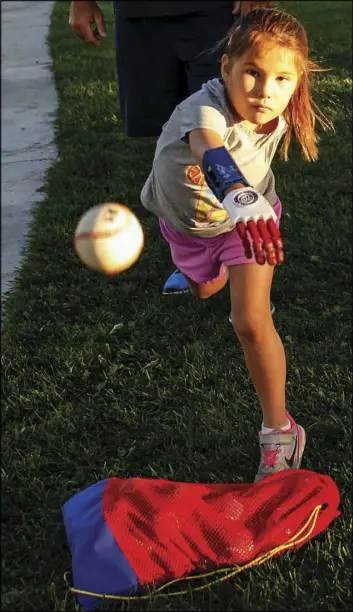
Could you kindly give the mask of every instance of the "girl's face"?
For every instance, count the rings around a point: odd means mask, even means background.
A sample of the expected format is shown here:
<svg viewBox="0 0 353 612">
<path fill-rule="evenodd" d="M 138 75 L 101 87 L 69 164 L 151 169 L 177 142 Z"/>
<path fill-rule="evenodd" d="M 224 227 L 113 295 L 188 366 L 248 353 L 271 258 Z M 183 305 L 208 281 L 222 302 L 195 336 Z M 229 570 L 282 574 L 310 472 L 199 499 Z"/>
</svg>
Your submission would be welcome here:
<svg viewBox="0 0 353 612">
<path fill-rule="evenodd" d="M 223 55 L 221 68 L 222 76 L 230 101 L 240 118 L 249 128 L 254 130 L 274 120 L 285 111 L 298 83 L 298 75 L 293 52 L 282 47 L 276 46 L 263 45 L 248 50 L 231 63 L 228 55 Z"/>
</svg>

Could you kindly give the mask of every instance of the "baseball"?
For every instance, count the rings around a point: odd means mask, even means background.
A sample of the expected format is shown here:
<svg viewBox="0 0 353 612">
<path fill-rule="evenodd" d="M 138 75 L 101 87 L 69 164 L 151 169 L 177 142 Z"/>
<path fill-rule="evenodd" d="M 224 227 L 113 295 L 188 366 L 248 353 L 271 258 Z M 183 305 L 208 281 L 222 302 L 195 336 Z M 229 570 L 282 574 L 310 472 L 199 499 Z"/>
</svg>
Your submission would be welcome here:
<svg viewBox="0 0 353 612">
<path fill-rule="evenodd" d="M 124 205 L 117 203 L 104 203 L 88 210 L 81 218 L 76 229 L 74 239 L 74 248 L 81 261 L 89 268 L 111 275 L 118 274 L 130 268 L 138 259 L 144 247 L 144 235 L 140 222 L 132 211 Z"/>
</svg>

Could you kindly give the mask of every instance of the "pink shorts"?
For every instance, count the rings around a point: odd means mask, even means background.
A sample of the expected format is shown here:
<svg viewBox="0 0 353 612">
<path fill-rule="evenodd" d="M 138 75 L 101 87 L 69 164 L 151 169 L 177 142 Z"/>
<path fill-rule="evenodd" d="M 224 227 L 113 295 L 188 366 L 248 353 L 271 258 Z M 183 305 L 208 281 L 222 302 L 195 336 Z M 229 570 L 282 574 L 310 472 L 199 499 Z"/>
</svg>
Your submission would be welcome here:
<svg viewBox="0 0 353 612">
<path fill-rule="evenodd" d="M 244 248 L 238 233 L 235 229 L 215 237 L 205 238 L 187 236 L 179 232 L 166 222 L 160 219 L 160 228 L 163 236 L 170 246 L 172 259 L 177 268 L 194 282 L 201 283 L 214 282 L 223 277 L 228 266 L 249 263 L 255 263 L 255 258 L 247 259 L 245 255 Z M 278 198 L 274 205 L 274 209 L 277 215 L 277 225 L 279 225 L 282 211 L 282 205 Z"/>
</svg>

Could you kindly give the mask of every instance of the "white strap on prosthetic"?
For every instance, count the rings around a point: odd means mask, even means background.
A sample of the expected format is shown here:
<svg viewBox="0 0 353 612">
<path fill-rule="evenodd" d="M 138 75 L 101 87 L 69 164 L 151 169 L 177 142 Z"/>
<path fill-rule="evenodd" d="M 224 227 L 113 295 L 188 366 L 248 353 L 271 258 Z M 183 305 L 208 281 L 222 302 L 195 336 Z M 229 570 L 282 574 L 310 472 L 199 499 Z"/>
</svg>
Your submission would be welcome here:
<svg viewBox="0 0 353 612">
<path fill-rule="evenodd" d="M 234 226 L 241 221 L 246 225 L 249 220 L 252 220 L 256 223 L 259 219 L 263 219 L 265 222 L 271 218 L 275 221 L 277 220 L 277 216 L 274 210 L 265 198 L 257 192 L 251 187 L 243 187 L 230 192 L 224 199 L 221 204 L 221 205 L 227 212 Z"/>
</svg>

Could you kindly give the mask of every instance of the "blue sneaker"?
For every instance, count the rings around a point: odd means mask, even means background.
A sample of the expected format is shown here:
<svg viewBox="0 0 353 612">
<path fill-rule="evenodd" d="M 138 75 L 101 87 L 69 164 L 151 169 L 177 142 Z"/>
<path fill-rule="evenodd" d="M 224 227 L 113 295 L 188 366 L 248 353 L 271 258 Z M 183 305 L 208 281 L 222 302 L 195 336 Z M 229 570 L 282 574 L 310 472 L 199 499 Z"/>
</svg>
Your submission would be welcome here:
<svg viewBox="0 0 353 612">
<path fill-rule="evenodd" d="M 162 291 L 162 295 L 171 295 L 187 293 L 190 291 L 188 283 L 184 276 L 180 271 L 181 270 L 176 269 L 167 280 L 164 285 Z"/>
</svg>

